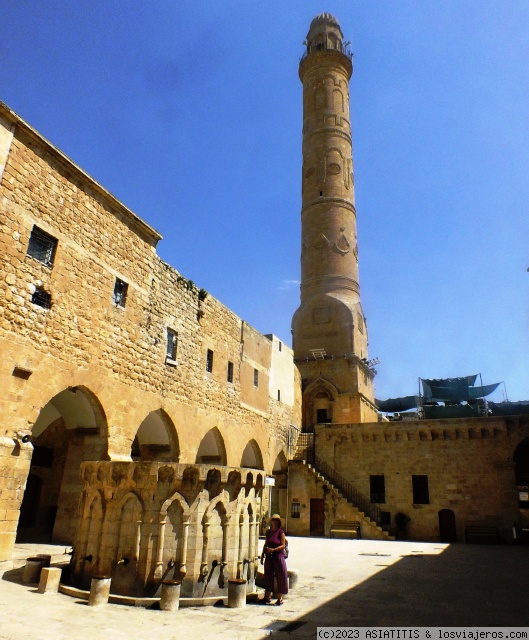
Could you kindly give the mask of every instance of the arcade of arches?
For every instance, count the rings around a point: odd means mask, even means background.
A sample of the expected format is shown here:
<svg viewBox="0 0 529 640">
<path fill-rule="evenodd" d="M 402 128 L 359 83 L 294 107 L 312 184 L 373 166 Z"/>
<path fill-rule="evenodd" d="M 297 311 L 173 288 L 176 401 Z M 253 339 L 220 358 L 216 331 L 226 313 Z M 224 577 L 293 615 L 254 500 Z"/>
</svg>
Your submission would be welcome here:
<svg viewBox="0 0 529 640">
<path fill-rule="evenodd" d="M 96 396 L 86 387 L 76 386 L 63 390 L 46 403 L 40 412 L 31 432 L 32 454 L 28 444 L 21 445 L 31 453 L 31 462 L 21 507 L 17 535 L 18 542 L 50 542 L 64 544 L 73 544 L 80 498 L 83 488 L 80 470 L 83 461 L 102 462 L 110 459 L 108 451 L 108 427 L 105 413 Z M 139 424 L 130 448 L 130 454 L 113 458 L 140 462 L 181 463 L 178 433 L 174 423 L 164 410 L 158 409 L 150 412 Z M 213 427 L 205 433 L 198 444 L 196 456 L 190 464 L 227 466 L 227 455 L 223 436 L 219 428 Z M 237 467 L 264 470 L 263 457 L 258 442 L 253 437 L 240 452 Z M 282 451 L 276 460 L 273 473 L 286 473 L 286 456 Z"/>
</svg>

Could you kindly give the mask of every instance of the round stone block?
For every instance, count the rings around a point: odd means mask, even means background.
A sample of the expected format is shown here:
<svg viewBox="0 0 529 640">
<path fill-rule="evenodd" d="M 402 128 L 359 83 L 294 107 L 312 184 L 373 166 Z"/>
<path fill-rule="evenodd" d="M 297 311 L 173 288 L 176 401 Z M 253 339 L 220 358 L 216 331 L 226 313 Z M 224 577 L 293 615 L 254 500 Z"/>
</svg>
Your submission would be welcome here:
<svg viewBox="0 0 529 640">
<path fill-rule="evenodd" d="M 247 581 L 243 579 L 228 579 L 228 607 L 233 608 L 244 608 L 246 605 L 246 587 Z"/>
<path fill-rule="evenodd" d="M 46 559 L 41 557 L 30 557 L 26 559 L 26 563 L 22 579 L 22 583 L 39 583 L 42 568 L 45 567 Z"/>
<path fill-rule="evenodd" d="M 179 603 L 181 584 L 181 580 L 164 580 L 162 583 L 160 602 L 160 609 L 164 611 L 174 611 L 179 609 Z"/>
<path fill-rule="evenodd" d="M 88 606 L 100 606 L 108 603 L 109 595 L 110 593 L 111 577 L 106 575 L 94 575 L 91 580 L 91 584 L 88 602 Z"/>
</svg>

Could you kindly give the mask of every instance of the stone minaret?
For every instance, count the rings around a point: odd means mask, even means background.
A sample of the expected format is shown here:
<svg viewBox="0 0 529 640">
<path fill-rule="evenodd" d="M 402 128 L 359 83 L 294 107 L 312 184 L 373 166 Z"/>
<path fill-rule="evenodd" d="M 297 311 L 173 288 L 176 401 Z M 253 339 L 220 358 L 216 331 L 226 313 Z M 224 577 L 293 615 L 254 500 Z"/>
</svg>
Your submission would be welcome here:
<svg viewBox="0 0 529 640">
<path fill-rule="evenodd" d="M 294 356 L 303 378 L 303 429 L 310 432 L 315 424 L 324 422 L 343 423 L 377 421 L 373 392 L 373 371 L 367 364 L 367 328 L 361 305 L 358 271 L 358 257 L 348 82 L 352 74 L 352 55 L 343 41 L 343 35 L 336 18 L 326 12 L 312 20 L 306 40 L 306 51 L 299 65 L 299 76 L 303 85 L 303 147 L 302 194 L 301 303 L 292 320 Z"/>
</svg>

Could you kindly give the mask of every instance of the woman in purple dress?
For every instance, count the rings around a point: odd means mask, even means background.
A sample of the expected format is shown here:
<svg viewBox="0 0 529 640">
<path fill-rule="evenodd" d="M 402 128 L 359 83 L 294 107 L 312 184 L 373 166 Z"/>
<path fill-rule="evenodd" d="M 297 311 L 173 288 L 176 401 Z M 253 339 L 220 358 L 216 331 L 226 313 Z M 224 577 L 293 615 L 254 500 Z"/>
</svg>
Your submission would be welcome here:
<svg viewBox="0 0 529 640">
<path fill-rule="evenodd" d="M 281 518 L 278 514 L 274 514 L 270 520 L 270 526 L 266 533 L 266 537 L 261 558 L 261 563 L 264 557 L 265 597 L 264 602 L 268 604 L 271 602 L 271 596 L 274 591 L 274 577 L 277 582 L 278 599 L 275 605 L 283 605 L 283 595 L 288 594 L 288 574 L 284 554 L 284 550 L 286 546 L 286 540 Z"/>
</svg>

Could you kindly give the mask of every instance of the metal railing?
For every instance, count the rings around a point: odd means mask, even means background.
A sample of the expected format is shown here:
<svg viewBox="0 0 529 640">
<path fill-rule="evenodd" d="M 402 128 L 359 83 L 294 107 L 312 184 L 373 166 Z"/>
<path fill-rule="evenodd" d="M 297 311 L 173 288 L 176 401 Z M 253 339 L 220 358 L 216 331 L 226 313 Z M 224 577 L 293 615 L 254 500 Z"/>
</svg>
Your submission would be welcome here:
<svg viewBox="0 0 529 640">
<path fill-rule="evenodd" d="M 301 460 L 307 460 L 310 464 L 314 456 L 314 433 L 299 433 L 296 444 L 296 447 L 294 455 L 294 459 Z"/>
<path fill-rule="evenodd" d="M 348 481 L 344 478 L 333 468 L 323 460 L 315 455 L 315 441 L 313 433 L 300 433 L 297 441 L 297 445 L 295 455 L 295 459 L 304 459 L 343 495 L 351 503 L 380 526 L 382 526 L 382 518 L 380 508 L 363 495 Z"/>
<path fill-rule="evenodd" d="M 290 424 L 287 437 L 288 441 L 287 443 L 288 459 L 294 458 L 297 448 L 297 444 L 299 437 L 301 433 L 300 429 L 294 425 Z"/>
<path fill-rule="evenodd" d="M 315 469 L 320 473 L 355 506 L 379 525 L 381 525 L 381 512 L 379 507 L 375 504 L 371 503 L 369 499 L 364 496 L 349 482 L 338 473 L 332 467 L 315 455 L 313 464 Z"/>
<path fill-rule="evenodd" d="M 352 63 L 353 58 L 353 54 L 351 50 L 348 46 L 336 47 L 329 46 L 327 43 L 318 43 L 316 44 L 307 46 L 305 51 L 301 57 L 300 62 L 306 58 L 310 53 L 318 51 L 331 51 L 345 55 Z"/>
</svg>

